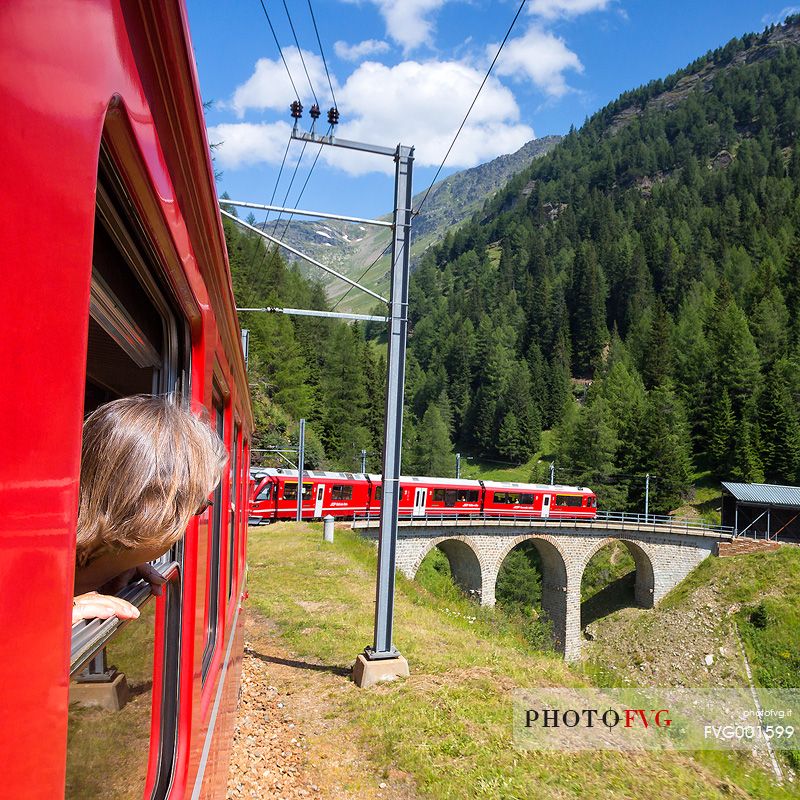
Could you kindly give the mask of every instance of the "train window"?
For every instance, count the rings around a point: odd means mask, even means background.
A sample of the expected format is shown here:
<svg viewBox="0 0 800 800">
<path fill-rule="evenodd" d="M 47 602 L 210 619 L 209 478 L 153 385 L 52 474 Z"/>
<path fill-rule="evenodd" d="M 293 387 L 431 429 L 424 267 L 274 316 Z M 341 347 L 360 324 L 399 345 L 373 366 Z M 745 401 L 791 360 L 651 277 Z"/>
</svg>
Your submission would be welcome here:
<svg viewBox="0 0 800 800">
<path fill-rule="evenodd" d="M 374 501 L 379 503 L 382 499 L 382 487 L 383 486 L 379 485 L 375 488 Z"/>
<path fill-rule="evenodd" d="M 222 518 L 222 481 L 215 488 L 211 513 L 212 521 L 209 545 L 207 591 L 206 607 L 207 613 L 205 644 L 202 659 L 202 682 L 206 681 L 216 645 L 218 625 L 220 581 L 220 553 Z M 225 441 L 224 426 L 224 411 L 221 395 L 215 387 L 213 398 L 215 429 L 221 439 Z"/>
<path fill-rule="evenodd" d="M 113 636 L 92 645 L 102 645 L 88 667 L 70 683 L 66 798 L 142 798 L 150 754 L 154 797 L 163 797 L 172 780 L 180 696 L 179 671 L 182 593 L 178 568 L 164 590 L 160 643 L 155 641 L 155 602 L 144 605 L 140 618 L 117 630 Z M 171 294 L 159 256 L 139 218 L 139 211 L 102 141 L 97 187 L 86 360 L 85 415 L 113 399 L 139 393 L 169 394 L 188 402 L 191 346 L 188 326 Z M 183 560 L 183 541 L 157 561 L 160 565 Z M 160 727 L 151 728 L 151 713 L 154 702 L 159 708 Z M 73 628 L 79 644 L 83 622 Z M 159 686 L 158 696 L 152 697 L 152 686 Z M 99 698 L 102 705 L 88 705 Z"/>
<path fill-rule="evenodd" d="M 459 490 L 457 498 L 458 502 L 478 502 L 479 494 L 478 490 Z"/>
<path fill-rule="evenodd" d="M 261 501 L 269 501 L 272 496 L 272 491 L 273 483 L 266 483 L 259 493 L 256 498 L 256 500 Z"/>
<path fill-rule="evenodd" d="M 582 496 L 578 495 L 557 495 L 555 501 L 555 505 L 567 507 L 578 507 L 582 506 Z"/>
<path fill-rule="evenodd" d="M 454 489 L 446 489 L 444 495 L 444 501 L 446 507 L 453 507 L 457 501 L 457 491 Z"/>
<path fill-rule="evenodd" d="M 440 488 L 433 490 L 433 502 L 444 502 L 445 498 L 445 490 Z"/>
<path fill-rule="evenodd" d="M 521 503 L 519 493 L 509 492 L 496 492 L 494 495 L 494 503 L 501 504 L 513 505 Z"/>
<path fill-rule="evenodd" d="M 283 500 L 297 500 L 297 482 L 287 482 L 284 484 L 283 495 Z M 302 501 L 310 501 L 313 493 L 313 484 L 304 482 L 303 485 L 303 492 Z"/>
<path fill-rule="evenodd" d="M 524 493 L 520 495 L 520 501 L 519 499 L 520 504 L 525 505 L 532 505 L 534 501 L 534 494 L 528 494 Z"/>
<path fill-rule="evenodd" d="M 235 547 L 235 541 L 237 522 L 236 510 L 238 477 L 237 468 L 237 460 L 239 448 L 239 429 L 237 425 L 234 425 L 232 443 L 232 453 L 230 463 L 230 484 L 229 538 L 228 579 L 228 597 L 230 598 L 233 586 Z"/>
<path fill-rule="evenodd" d="M 346 501 L 352 499 L 353 491 L 352 485 L 333 485 L 331 491 L 331 500 L 341 500 Z M 304 500 L 305 498 L 305 492 L 304 494 Z"/>
</svg>

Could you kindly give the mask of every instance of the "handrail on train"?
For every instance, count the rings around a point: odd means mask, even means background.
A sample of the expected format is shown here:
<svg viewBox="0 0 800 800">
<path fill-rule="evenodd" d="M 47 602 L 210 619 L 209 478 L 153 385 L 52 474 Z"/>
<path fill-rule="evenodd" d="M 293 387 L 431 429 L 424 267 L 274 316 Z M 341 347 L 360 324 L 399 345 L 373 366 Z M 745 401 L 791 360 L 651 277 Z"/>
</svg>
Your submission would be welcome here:
<svg viewBox="0 0 800 800">
<path fill-rule="evenodd" d="M 70 678 L 72 678 L 84 668 L 110 641 L 129 622 L 115 617 L 107 619 L 80 620 L 72 626 L 72 632 L 70 666 Z M 155 596 L 149 583 L 141 579 L 130 584 L 117 593 L 117 597 L 125 600 L 140 609 Z M 159 564 L 153 565 L 168 583 L 178 575 L 179 563 L 174 561 L 163 565 Z"/>
<path fill-rule="evenodd" d="M 551 525 L 558 527 L 573 526 L 577 523 L 584 525 L 603 527 L 619 525 L 651 526 L 670 532 L 699 532 L 711 534 L 734 535 L 736 530 L 731 526 L 714 525 L 702 520 L 672 517 L 667 515 L 660 515 L 623 512 L 597 511 L 596 516 L 557 516 L 541 517 L 528 514 L 503 513 L 495 514 L 490 512 L 476 513 L 442 512 L 428 510 L 424 515 L 401 514 L 400 522 L 426 521 L 430 522 L 451 521 L 496 522 L 528 522 Z M 353 520 L 354 527 L 359 522 L 378 522 L 379 514 L 355 513 Z"/>
</svg>

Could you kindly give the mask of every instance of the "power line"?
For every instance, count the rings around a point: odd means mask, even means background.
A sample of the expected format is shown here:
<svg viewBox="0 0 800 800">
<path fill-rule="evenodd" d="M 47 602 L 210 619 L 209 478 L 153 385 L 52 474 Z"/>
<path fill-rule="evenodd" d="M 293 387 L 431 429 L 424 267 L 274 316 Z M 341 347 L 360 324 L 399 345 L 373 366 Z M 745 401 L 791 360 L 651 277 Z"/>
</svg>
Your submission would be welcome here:
<svg viewBox="0 0 800 800">
<path fill-rule="evenodd" d="M 296 97 L 299 102 L 300 97 L 285 58 L 280 44 L 263 0 L 260 0 L 261 7 L 266 18 L 285 68 Z"/>
<path fill-rule="evenodd" d="M 294 168 L 293 174 L 283 200 L 282 206 L 286 206 L 291 189 L 295 179 L 307 145 L 307 141 L 304 141 L 300 154 Z M 275 236 L 280 219 L 283 213 L 279 212 L 278 216 L 275 221 L 272 232 L 272 236 Z"/>
<path fill-rule="evenodd" d="M 493 60 L 455 135 L 424 196 L 419 206 L 414 212 L 414 216 L 417 216 L 421 211 L 433 186 L 434 185 L 464 126 L 503 49 L 507 41 L 510 36 L 520 14 L 526 4 L 527 0 L 522 0 L 519 7 Z"/>
<path fill-rule="evenodd" d="M 313 172 L 323 148 L 323 145 L 320 145 L 319 149 L 310 168 L 303 185 L 294 204 L 294 209 L 297 209 L 299 205 L 305 190 L 309 182 Z M 294 214 L 292 212 L 289 216 L 282 234 L 280 238 L 284 239 L 288 230 L 288 228 L 293 218 Z M 333 126 L 329 126 L 326 136 L 330 134 Z"/>
<path fill-rule="evenodd" d="M 391 241 L 368 267 L 364 271 L 356 281 L 356 283 L 360 284 L 362 280 L 366 275 L 390 249 L 392 245 Z M 343 300 L 347 297 L 354 287 L 352 285 L 334 305 L 331 310 L 334 311 Z"/>
<path fill-rule="evenodd" d="M 283 0 L 283 4 L 289 23 L 303 68 L 309 84 L 316 105 L 319 106 L 318 102 L 303 55 L 288 7 L 286 1 L 287 0 Z"/>
<path fill-rule="evenodd" d="M 325 70 L 331 93 L 334 108 L 338 107 L 330 76 L 328 69 L 327 62 L 322 45 L 311 2 L 311 0 L 308 0 L 308 5 L 317 39 Z"/>
<path fill-rule="evenodd" d="M 273 206 L 275 195 L 277 191 L 291 143 L 292 140 L 290 135 L 287 143 L 279 171 L 272 194 L 269 204 Z M 259 267 L 259 271 L 263 268 L 268 250 L 268 248 L 259 240 L 248 264 L 247 273 L 249 273 L 258 252 L 263 249 L 261 261 Z M 264 230 L 268 221 L 270 212 L 268 210 L 265 219 L 261 226 L 262 230 Z"/>
</svg>

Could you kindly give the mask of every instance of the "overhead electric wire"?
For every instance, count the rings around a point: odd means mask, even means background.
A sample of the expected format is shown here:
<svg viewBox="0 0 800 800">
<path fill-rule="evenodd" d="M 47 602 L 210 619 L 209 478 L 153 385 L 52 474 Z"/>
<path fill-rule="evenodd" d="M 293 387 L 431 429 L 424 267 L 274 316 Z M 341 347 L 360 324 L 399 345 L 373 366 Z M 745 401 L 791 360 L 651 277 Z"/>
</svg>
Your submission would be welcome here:
<svg viewBox="0 0 800 800">
<path fill-rule="evenodd" d="M 387 252 L 392 246 L 391 240 L 390 242 L 384 249 L 366 269 L 362 273 L 356 281 L 358 285 L 366 275 L 378 262 Z M 350 286 L 343 296 L 339 298 L 332 308 L 331 311 L 335 310 L 343 300 L 347 297 L 354 287 Z"/>
<path fill-rule="evenodd" d="M 527 0 L 522 0 L 518 9 L 489 67 L 478 90 L 469 107 L 445 155 L 424 195 L 423 199 L 418 207 L 413 213 L 415 217 L 420 213 L 426 201 L 431 190 L 437 179 L 459 136 L 493 69 L 523 9 L 526 4 Z"/>
<path fill-rule="evenodd" d="M 287 4 L 285 0 L 283 0 L 283 4 L 295 42 L 301 61 L 304 70 L 316 105 L 319 105 L 317 97 L 312 84 L 302 51 L 300 47 L 297 35 L 293 23 Z"/>
<path fill-rule="evenodd" d="M 327 79 L 328 81 L 334 108 L 338 107 L 328 68 L 326 59 L 315 17 L 312 6 L 311 0 L 308 0 L 308 5 L 320 51 L 322 57 Z"/>
<path fill-rule="evenodd" d="M 297 209 L 312 175 L 324 145 L 321 144 L 307 175 L 303 185 L 294 203 L 294 209 Z M 289 225 L 293 219 L 294 213 L 290 213 L 282 234 L 279 238 L 284 239 L 288 230 Z M 329 126 L 325 136 L 327 136 L 331 133 L 333 126 Z"/>
<path fill-rule="evenodd" d="M 274 39 L 276 45 L 293 89 L 297 100 L 300 101 L 300 96 L 293 79 L 274 28 L 263 0 L 260 0 L 261 7 L 266 18 Z"/>
<path fill-rule="evenodd" d="M 288 200 L 288 197 L 295 179 L 307 145 L 307 141 L 304 141 L 300 154 L 294 168 L 291 180 L 285 194 L 284 199 L 281 205 L 285 207 Z M 279 212 L 272 230 L 272 236 L 275 236 L 279 222 L 282 216 L 282 212 Z"/>
<path fill-rule="evenodd" d="M 276 192 L 278 188 L 292 139 L 290 135 L 285 149 L 279 171 L 272 194 L 269 205 L 273 205 Z M 248 275 L 255 259 L 256 255 L 261 248 L 257 246 L 254 250 L 248 265 L 246 274 Z M 263 267 L 264 263 L 268 251 L 268 247 L 264 243 L 263 247 L 262 258 L 259 267 L 259 272 Z M 265 219 L 260 228 L 264 230 L 268 221 L 270 212 L 268 210 Z"/>
</svg>

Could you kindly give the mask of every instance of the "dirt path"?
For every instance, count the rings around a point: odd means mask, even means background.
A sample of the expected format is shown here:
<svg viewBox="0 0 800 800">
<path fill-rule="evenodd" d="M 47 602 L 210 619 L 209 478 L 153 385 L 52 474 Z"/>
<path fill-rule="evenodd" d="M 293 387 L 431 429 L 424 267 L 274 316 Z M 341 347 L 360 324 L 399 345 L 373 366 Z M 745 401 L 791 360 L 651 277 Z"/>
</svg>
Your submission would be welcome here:
<svg viewBox="0 0 800 800">
<path fill-rule="evenodd" d="M 326 800 L 411 800 L 417 797 L 412 785 L 402 774 L 378 774 L 354 734 L 352 724 L 335 711 L 342 693 L 357 691 L 345 670 L 295 658 L 281 647 L 270 623 L 248 609 L 241 692 L 233 745 L 227 795 L 228 800 L 247 798 L 274 798 L 278 800 L 295 800 L 299 798 L 318 798 Z"/>
</svg>

